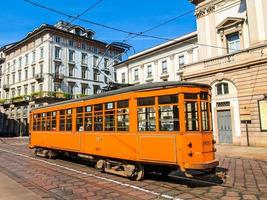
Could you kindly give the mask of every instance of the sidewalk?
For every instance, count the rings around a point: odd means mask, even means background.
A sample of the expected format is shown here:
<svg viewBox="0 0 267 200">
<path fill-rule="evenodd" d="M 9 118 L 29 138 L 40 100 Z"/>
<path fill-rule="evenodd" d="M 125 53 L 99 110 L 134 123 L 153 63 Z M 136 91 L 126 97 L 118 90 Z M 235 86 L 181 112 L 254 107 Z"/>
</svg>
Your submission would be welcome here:
<svg viewBox="0 0 267 200">
<path fill-rule="evenodd" d="M 217 150 L 216 155 L 229 157 L 242 158 L 254 159 L 258 160 L 262 160 L 267 161 L 267 147 L 251 147 L 243 146 L 225 145 L 221 145 L 217 144 L 216 147 Z"/>
<path fill-rule="evenodd" d="M 20 200 L 24 199 L 31 200 L 37 200 L 42 199 L 39 197 L 31 191 L 21 185 L 0 172 L 0 199 L 3 200 Z"/>
</svg>

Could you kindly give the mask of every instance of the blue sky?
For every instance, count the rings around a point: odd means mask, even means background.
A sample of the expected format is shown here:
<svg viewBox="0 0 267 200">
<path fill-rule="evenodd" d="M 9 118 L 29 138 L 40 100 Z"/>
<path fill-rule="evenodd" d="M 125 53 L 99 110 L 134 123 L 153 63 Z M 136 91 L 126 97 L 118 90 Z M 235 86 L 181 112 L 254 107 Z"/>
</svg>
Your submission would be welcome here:
<svg viewBox="0 0 267 200">
<path fill-rule="evenodd" d="M 137 0 L 133 1 L 129 0 L 103 0 L 99 5 L 80 18 L 82 18 L 111 26 L 133 32 L 140 32 L 159 24 L 165 21 L 194 8 L 187 0 Z M 35 7 L 23 0 L 14 0 L 10 1 L 4 1 L 1 3 L 0 16 L 0 46 L 22 39 L 28 32 L 36 28 L 43 23 L 54 24 L 59 20 L 71 20 L 65 17 L 37 7 Z M 194 17 L 193 12 L 187 15 L 159 28 L 147 33 L 148 34 L 163 37 L 172 38 L 177 37 L 196 30 L 195 18 Z M 92 5 L 98 0 L 32 0 L 43 5 L 68 13 L 72 15 L 76 15 L 82 12 L 91 5 Z M 115 41 L 121 41 L 128 35 L 100 27 L 76 20 L 75 23 L 86 27 L 95 31 L 96 33 L 95 39 L 97 39 L 108 42 Z M 156 45 L 163 42 L 162 40 L 138 37 L 127 42 L 134 47 L 137 52 Z"/>
</svg>

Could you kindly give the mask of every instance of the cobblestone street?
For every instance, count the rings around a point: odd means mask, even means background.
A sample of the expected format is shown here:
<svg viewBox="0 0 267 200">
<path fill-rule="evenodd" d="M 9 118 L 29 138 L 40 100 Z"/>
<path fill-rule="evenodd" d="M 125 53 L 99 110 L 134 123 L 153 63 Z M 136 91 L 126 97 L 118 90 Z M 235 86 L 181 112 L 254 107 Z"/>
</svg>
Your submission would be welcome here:
<svg viewBox="0 0 267 200">
<path fill-rule="evenodd" d="M 167 178 L 163 178 L 157 175 L 148 175 L 144 181 L 136 182 L 124 178 L 109 174 L 98 172 L 94 168 L 81 161 L 76 161 L 60 158 L 62 159 L 51 160 L 34 157 L 32 152 L 26 147 L 26 142 L 21 142 L 1 140 L 0 149 L 0 172 L 6 175 L 28 189 L 32 191 L 42 198 L 47 199 L 176 199 L 267 199 L 267 186 L 266 181 L 267 167 L 267 163 L 263 161 L 248 159 L 226 157 L 219 155 L 220 166 L 217 170 L 217 175 L 226 175 L 221 179 L 216 177 L 198 180 L 194 180 L 182 177 L 178 174 L 174 173 Z"/>
</svg>

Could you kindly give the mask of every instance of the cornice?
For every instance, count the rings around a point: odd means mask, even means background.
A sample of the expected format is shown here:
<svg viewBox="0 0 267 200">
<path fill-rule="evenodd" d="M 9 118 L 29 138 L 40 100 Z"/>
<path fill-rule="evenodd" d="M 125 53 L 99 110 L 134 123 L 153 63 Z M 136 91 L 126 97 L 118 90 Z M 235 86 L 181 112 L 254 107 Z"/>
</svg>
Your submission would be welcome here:
<svg viewBox="0 0 267 200">
<path fill-rule="evenodd" d="M 207 1 L 202 1 L 198 4 L 197 4 L 195 12 L 195 16 L 198 18 L 204 17 L 205 16 L 213 12 L 214 12 L 217 7 L 221 7 L 228 3 L 229 2 L 234 1 L 238 1 L 236 0 L 213 0 L 206 2 Z M 190 0 L 192 1 L 194 0 Z"/>
</svg>

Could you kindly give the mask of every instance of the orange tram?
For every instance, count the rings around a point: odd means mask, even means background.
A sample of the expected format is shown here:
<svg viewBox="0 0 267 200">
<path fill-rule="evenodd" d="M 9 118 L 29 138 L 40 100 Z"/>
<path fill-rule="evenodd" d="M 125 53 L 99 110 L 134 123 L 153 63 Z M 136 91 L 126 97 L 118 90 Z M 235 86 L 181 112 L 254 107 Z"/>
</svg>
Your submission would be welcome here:
<svg viewBox="0 0 267 200">
<path fill-rule="evenodd" d="M 128 177 L 134 180 L 141 180 L 144 176 L 145 172 L 150 171 L 166 175 L 173 170 L 178 169 L 188 175 L 192 175 L 194 171 L 209 173 L 215 170 L 218 163 L 214 154 L 215 150 L 213 136 L 211 128 L 210 89 L 208 85 L 203 84 L 180 82 L 160 82 L 127 87 L 79 99 L 66 101 L 33 109 L 30 114 L 30 148 L 35 148 L 35 155 L 51 158 L 61 153 L 88 159 L 95 163 L 95 167 L 102 171 Z"/>
</svg>

